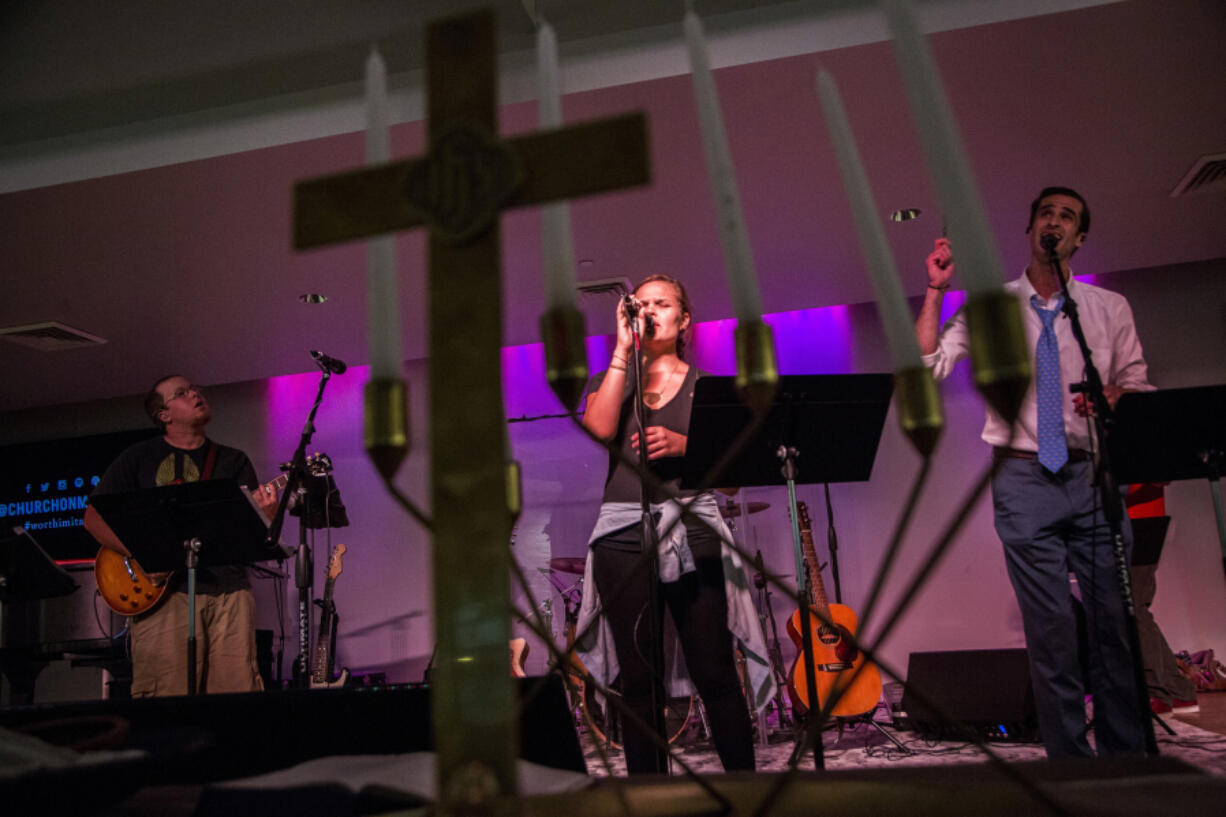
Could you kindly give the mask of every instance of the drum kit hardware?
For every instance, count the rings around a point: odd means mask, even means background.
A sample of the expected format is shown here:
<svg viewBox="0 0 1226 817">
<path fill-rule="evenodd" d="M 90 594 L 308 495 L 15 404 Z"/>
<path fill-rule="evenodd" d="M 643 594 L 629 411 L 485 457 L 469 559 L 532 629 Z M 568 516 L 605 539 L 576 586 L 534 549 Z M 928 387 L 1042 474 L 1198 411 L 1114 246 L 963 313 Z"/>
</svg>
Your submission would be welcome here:
<svg viewBox="0 0 1226 817">
<path fill-rule="evenodd" d="M 754 514 L 768 509 L 771 505 L 767 502 L 755 501 L 744 503 L 744 506 L 731 503 L 720 505 L 720 514 L 726 519 L 733 519 L 745 514 Z"/>
</svg>

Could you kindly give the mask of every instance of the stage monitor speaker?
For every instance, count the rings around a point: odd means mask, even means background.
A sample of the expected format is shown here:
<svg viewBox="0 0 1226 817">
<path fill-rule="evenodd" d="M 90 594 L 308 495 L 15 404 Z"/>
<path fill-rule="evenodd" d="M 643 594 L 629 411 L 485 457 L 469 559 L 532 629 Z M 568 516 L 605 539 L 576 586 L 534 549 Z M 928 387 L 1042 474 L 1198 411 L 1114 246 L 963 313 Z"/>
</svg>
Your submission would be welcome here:
<svg viewBox="0 0 1226 817">
<path fill-rule="evenodd" d="M 1038 731 L 1026 649 L 1006 649 L 920 652 L 910 653 L 906 686 L 902 698 L 902 708 L 909 726 L 922 734 L 944 738 L 953 738 L 975 736 L 986 740 L 1031 742 L 1038 741 Z"/>
<path fill-rule="evenodd" d="M 158 766 L 160 782 L 202 782 L 246 776 L 283 768 L 311 759 L 331 755 L 407 753 L 435 748 L 430 722 L 430 688 L 423 684 L 327 689 L 313 689 L 85 702 L 0 709 L 0 726 L 46 733 L 39 725 L 54 724 L 58 734 L 69 736 L 75 725 L 86 732 L 102 723 L 117 723 L 127 731 L 123 744 L 98 748 L 139 748 L 148 751 Z M 586 768 L 563 684 L 557 675 L 520 679 L 520 758 L 545 766 L 581 772 Z"/>
</svg>

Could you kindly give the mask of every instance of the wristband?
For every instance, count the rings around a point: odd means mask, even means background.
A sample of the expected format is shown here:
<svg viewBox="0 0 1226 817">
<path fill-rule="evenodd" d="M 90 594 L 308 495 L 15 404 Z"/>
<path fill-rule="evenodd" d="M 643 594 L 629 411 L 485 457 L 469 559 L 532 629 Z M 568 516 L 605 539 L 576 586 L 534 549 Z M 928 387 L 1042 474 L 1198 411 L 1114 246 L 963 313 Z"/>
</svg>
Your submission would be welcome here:
<svg viewBox="0 0 1226 817">
<path fill-rule="evenodd" d="M 927 288 L 943 292 L 947 291 L 951 288 L 951 284 L 947 284 L 942 287 L 935 286 L 929 283 Z"/>
</svg>

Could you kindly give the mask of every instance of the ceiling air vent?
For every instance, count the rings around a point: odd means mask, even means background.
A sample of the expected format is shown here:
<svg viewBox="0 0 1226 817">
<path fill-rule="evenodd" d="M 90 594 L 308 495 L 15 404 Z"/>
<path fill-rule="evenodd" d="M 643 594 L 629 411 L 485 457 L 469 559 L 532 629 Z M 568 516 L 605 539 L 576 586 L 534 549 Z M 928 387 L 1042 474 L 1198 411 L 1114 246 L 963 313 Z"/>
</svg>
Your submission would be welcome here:
<svg viewBox="0 0 1226 817">
<path fill-rule="evenodd" d="M 55 321 L 51 321 L 28 325 L 0 328 L 0 339 L 5 340 L 42 351 L 51 352 L 100 345 L 106 343 L 105 339 Z"/>
<path fill-rule="evenodd" d="M 1214 192 L 1226 192 L 1226 152 L 1199 157 L 1170 195 L 1172 197 L 1178 197 L 1186 194 Z"/>
</svg>

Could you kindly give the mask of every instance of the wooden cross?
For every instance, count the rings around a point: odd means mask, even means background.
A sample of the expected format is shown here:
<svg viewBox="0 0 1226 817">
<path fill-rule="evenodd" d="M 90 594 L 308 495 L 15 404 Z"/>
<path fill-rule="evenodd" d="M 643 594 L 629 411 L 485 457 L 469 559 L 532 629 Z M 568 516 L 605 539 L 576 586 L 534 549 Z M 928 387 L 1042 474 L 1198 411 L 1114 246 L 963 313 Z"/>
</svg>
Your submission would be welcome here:
<svg viewBox="0 0 1226 817">
<path fill-rule="evenodd" d="M 510 513 L 507 509 L 505 427 L 500 371 L 501 317 L 499 212 L 503 209 L 643 184 L 650 180 L 645 116 L 637 114 L 500 141 L 497 137 L 495 17 L 486 9 L 431 24 L 428 31 L 428 155 L 297 183 L 294 194 L 294 243 L 299 250 L 429 224 L 430 375 L 434 598 L 437 659 L 431 686 L 441 803 L 462 807 L 516 791 L 516 700 L 508 666 Z"/>
</svg>

